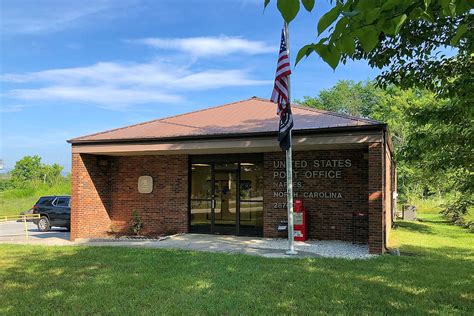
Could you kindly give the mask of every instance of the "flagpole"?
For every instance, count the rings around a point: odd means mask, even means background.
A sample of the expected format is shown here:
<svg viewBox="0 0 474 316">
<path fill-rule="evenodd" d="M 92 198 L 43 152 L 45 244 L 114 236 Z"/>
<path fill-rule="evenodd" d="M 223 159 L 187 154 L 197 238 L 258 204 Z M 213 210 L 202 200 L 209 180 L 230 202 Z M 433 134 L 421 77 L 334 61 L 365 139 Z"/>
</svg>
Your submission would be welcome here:
<svg viewBox="0 0 474 316">
<path fill-rule="evenodd" d="M 288 250 L 285 254 L 293 255 L 297 254 L 294 248 L 294 235 L 293 212 L 293 183 L 292 160 L 292 133 L 291 128 L 289 132 L 290 145 L 286 152 L 286 161 L 287 195 L 287 201 L 288 223 Z M 288 28 L 288 25 L 285 21 L 284 28 L 286 37 L 286 41 L 288 56 L 290 59 L 290 44 Z M 288 76 L 288 99 L 291 104 L 291 89 L 290 76 Z"/>
</svg>

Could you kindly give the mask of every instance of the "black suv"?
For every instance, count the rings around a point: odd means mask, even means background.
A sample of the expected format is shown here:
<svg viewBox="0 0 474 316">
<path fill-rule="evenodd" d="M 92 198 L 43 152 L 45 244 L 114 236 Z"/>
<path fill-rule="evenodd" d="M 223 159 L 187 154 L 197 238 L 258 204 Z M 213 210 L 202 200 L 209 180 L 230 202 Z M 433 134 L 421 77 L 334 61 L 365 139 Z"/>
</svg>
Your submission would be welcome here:
<svg viewBox="0 0 474 316">
<path fill-rule="evenodd" d="M 50 231 L 52 226 L 65 227 L 70 231 L 70 196 L 44 196 L 39 199 L 33 207 L 33 214 L 39 214 L 41 215 L 40 219 L 35 219 L 34 222 L 38 227 L 38 231 L 45 232 Z"/>
</svg>

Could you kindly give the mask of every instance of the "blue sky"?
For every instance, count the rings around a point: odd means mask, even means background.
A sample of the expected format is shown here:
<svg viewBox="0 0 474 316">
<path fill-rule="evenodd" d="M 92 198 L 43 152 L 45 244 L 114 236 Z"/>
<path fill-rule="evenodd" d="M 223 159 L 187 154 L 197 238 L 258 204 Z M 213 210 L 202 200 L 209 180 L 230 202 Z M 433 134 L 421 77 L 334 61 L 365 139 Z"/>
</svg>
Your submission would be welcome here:
<svg viewBox="0 0 474 316">
<path fill-rule="evenodd" d="M 67 139 L 95 132 L 186 112 L 256 96 L 268 98 L 271 93 L 282 24 L 282 20 L 273 3 L 263 14 L 263 0 L 188 0 L 160 1 L 144 0 L 18 1 L 1 1 L 0 20 L 1 40 L 0 111 L 1 120 L 0 155 L 7 170 L 14 166 L 15 161 L 26 155 L 39 154 L 46 163 L 58 162 L 70 171 L 70 145 L 66 143 Z M 375 77 L 378 71 L 370 69 L 364 62 L 348 63 L 334 71 L 315 55 L 295 67 L 292 77 L 292 98 L 301 98 L 306 95 L 314 96 L 322 89 L 329 88 L 339 80 L 344 79 L 359 81 Z M 293 62 L 298 48 L 311 41 L 315 41 L 317 19 L 330 5 L 324 1 L 317 1 L 313 13 L 302 12 L 295 22 L 290 25 L 290 45 Z"/>
</svg>

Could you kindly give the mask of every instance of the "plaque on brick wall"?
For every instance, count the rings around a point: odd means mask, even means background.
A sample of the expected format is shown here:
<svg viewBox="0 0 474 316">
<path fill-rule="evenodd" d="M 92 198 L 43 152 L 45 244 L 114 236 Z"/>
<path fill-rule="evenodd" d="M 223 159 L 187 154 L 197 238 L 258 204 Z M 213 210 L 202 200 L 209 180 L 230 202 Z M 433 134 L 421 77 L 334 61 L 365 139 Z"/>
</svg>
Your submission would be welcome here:
<svg viewBox="0 0 474 316">
<path fill-rule="evenodd" d="M 138 180 L 138 189 L 139 193 L 151 193 L 153 190 L 153 180 L 151 176 L 140 176 Z"/>
</svg>

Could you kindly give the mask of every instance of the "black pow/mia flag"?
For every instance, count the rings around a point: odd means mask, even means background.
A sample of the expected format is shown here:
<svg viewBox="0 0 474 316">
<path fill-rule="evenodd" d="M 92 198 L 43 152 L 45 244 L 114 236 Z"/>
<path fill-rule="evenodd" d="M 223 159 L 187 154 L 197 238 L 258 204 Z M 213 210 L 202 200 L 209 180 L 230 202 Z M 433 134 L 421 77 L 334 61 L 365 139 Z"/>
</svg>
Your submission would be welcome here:
<svg viewBox="0 0 474 316">
<path fill-rule="evenodd" d="M 291 110 L 290 104 L 286 104 L 285 110 L 280 112 L 280 120 L 279 125 L 278 138 L 279 144 L 281 149 L 286 151 L 290 148 L 291 144 L 291 130 L 293 127 L 293 118 Z"/>
</svg>

